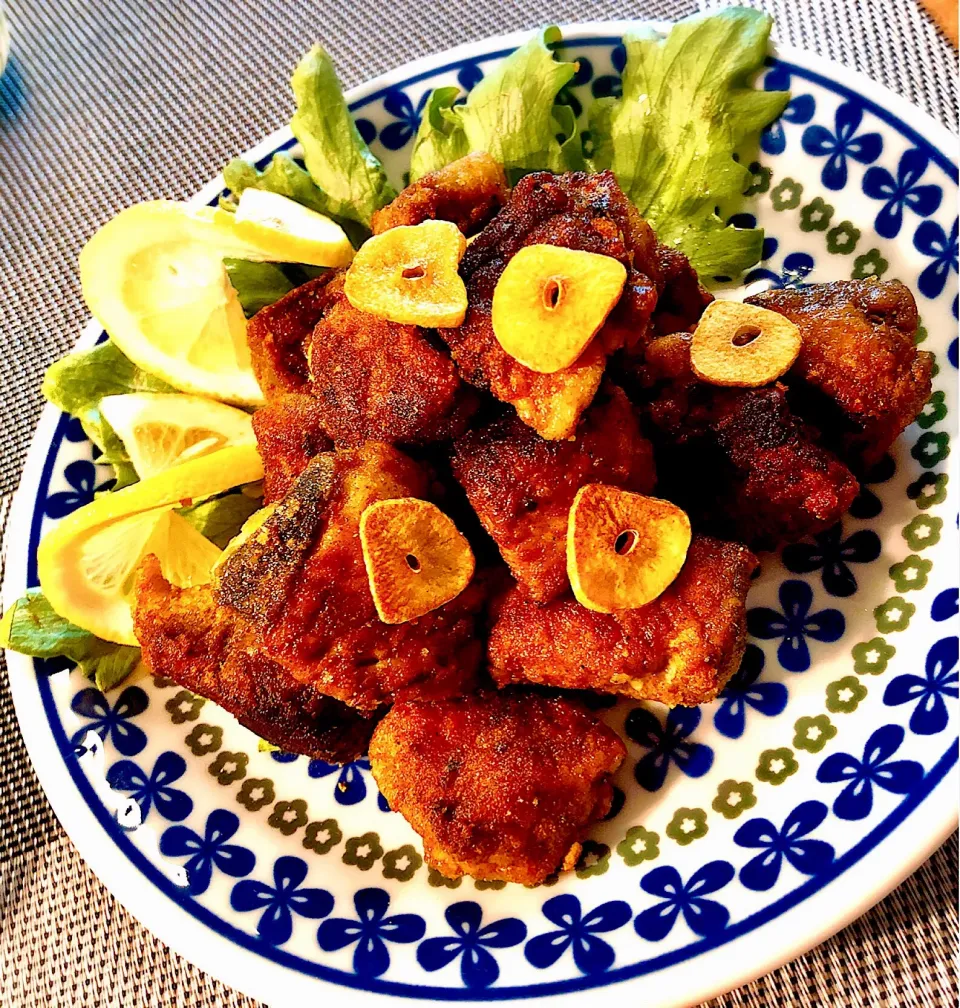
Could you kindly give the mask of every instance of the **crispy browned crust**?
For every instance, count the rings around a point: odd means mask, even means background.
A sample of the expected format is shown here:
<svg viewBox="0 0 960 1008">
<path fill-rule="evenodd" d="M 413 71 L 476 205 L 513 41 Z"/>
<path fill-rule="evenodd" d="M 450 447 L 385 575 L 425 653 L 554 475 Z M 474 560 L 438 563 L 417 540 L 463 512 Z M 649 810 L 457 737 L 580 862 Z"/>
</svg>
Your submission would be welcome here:
<svg viewBox="0 0 960 1008">
<path fill-rule="evenodd" d="M 614 614 L 595 613 L 582 606 L 569 594 L 547 605 L 538 605 L 516 587 L 508 591 L 500 604 L 489 642 L 489 662 L 492 676 L 499 686 L 525 682 L 570 689 L 586 689 L 657 701 L 670 705 L 694 706 L 714 699 L 738 666 L 745 644 L 745 601 L 757 560 L 743 545 L 695 535 L 680 574 L 660 597 L 643 607 Z"/>
<path fill-rule="evenodd" d="M 247 337 L 254 373 L 267 400 L 281 394 L 303 390 L 308 378 L 306 347 L 313 329 L 332 303 L 332 293 L 328 286 L 337 273 L 330 271 L 291 291 L 275 303 L 260 310 L 247 322 Z"/>
<path fill-rule="evenodd" d="M 135 625 L 144 660 L 151 670 L 220 705 L 254 733 L 285 750 L 332 762 L 350 762 L 364 753 L 376 721 L 300 682 L 258 648 L 248 627 L 229 610 L 217 604 L 210 585 L 185 590 L 174 587 L 164 579 L 157 557 L 148 556 L 137 573 Z"/>
<path fill-rule="evenodd" d="M 315 397 L 300 393 L 287 393 L 271 400 L 253 415 L 253 427 L 264 468 L 264 504 L 270 504 L 283 497 L 314 456 L 331 449 L 333 445 L 325 430 L 320 405 Z"/>
<path fill-rule="evenodd" d="M 268 520 L 224 563 L 217 585 L 217 601 L 245 618 L 257 632 L 257 644 L 301 681 L 368 713 L 398 697 L 408 695 L 444 695 L 471 690 L 483 651 L 476 626 L 487 592 L 478 577 L 458 597 L 437 610 L 398 626 L 380 622 L 370 593 L 358 533 L 361 514 L 373 501 L 408 496 L 427 497 L 428 476 L 416 463 L 388 445 L 370 441 L 359 449 L 319 455 L 313 459 Z"/>
<path fill-rule="evenodd" d="M 821 430 L 827 443 L 858 471 L 863 471 L 879 460 L 903 429 L 915 419 L 930 395 L 933 354 L 915 350 L 914 340 L 919 322 L 916 304 L 910 290 L 898 281 L 869 279 L 813 285 L 805 288 L 773 290 L 756 295 L 747 301 L 783 314 L 799 326 L 803 341 L 800 355 L 786 379 L 791 391 L 791 402 L 802 415 Z"/>
<path fill-rule="evenodd" d="M 558 176 L 539 171 L 524 177 L 515 187 L 507 204 L 469 245 L 459 268 L 467 288 L 469 305 L 462 327 L 442 331 L 465 381 L 490 390 L 497 398 L 514 405 L 522 420 L 550 440 L 569 437 L 600 384 L 607 353 L 626 343 L 634 345 L 645 339 L 655 301 L 659 266 L 654 233 L 622 192 L 612 174 L 570 173 Z M 628 267 L 627 297 L 621 300 L 610 322 L 573 366 L 553 374 L 538 374 L 505 353 L 494 335 L 490 313 L 494 288 L 509 260 L 522 246 L 545 243 L 612 256 Z"/>
<path fill-rule="evenodd" d="M 455 443 L 452 471 L 465 490 L 470 503 L 489 534 L 493 537 L 516 579 L 536 601 L 550 601 L 569 587 L 566 569 L 566 534 L 569 509 L 579 488 L 589 483 L 604 483 L 641 493 L 649 493 L 656 482 L 651 443 L 641 435 L 633 408 L 622 391 L 608 382 L 581 420 L 573 440 L 547 441 L 512 414 L 479 430 L 471 431 Z"/>
<path fill-rule="evenodd" d="M 429 340 L 427 331 L 416 326 L 394 323 L 354 308 L 344 296 L 342 274 L 327 285 L 329 308 L 315 326 L 309 349 L 310 391 L 318 400 L 317 412 L 322 426 L 340 447 L 352 447 L 371 439 L 397 444 L 420 444 L 454 436 L 463 430 L 474 406 L 474 395 L 461 384 L 449 354 Z"/>
<path fill-rule="evenodd" d="M 618 736 L 584 708 L 571 700 L 511 691 L 430 702 L 407 702 L 395 705 L 378 727 L 370 744 L 371 771 L 392 809 L 400 812 L 423 838 L 426 862 L 449 879 L 468 874 L 475 878 L 537 884 L 564 863 L 591 824 L 608 812 L 613 793 L 609 778 L 623 760 L 626 749 Z"/>
<path fill-rule="evenodd" d="M 829 451 L 815 442 L 815 432 L 799 422 L 788 405 L 785 387 L 779 384 L 756 389 L 719 388 L 697 380 L 689 366 L 689 336 L 680 334 L 657 339 L 647 348 L 644 372 L 654 391 L 646 410 L 659 434 L 658 470 L 665 495 L 681 504 L 705 531 L 746 542 L 757 548 L 770 548 L 814 534 L 834 524 L 847 510 L 858 491 L 858 483 L 848 468 Z"/>
<path fill-rule="evenodd" d="M 427 220 L 439 219 L 454 222 L 464 234 L 470 234 L 489 220 L 506 199 L 507 189 L 503 168 L 492 156 L 484 152 L 470 154 L 422 177 L 408 186 L 389 204 L 373 214 L 372 228 L 374 235 L 397 226 L 419 224 Z"/>
</svg>

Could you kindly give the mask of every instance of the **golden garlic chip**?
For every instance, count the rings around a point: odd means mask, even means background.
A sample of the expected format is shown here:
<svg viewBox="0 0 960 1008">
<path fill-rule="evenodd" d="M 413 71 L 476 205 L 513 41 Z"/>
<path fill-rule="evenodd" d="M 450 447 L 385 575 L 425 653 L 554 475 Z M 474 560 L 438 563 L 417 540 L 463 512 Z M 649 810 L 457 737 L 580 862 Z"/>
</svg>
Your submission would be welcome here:
<svg viewBox="0 0 960 1008">
<path fill-rule="evenodd" d="M 765 385 L 781 376 L 792 366 L 800 351 L 802 341 L 798 327 L 790 320 L 776 312 L 754 305 L 718 300 L 708 305 L 693 334 L 691 346 L 691 364 L 695 373 L 706 382 L 720 386 L 757 387 Z"/>
<path fill-rule="evenodd" d="M 593 339 L 620 297 L 626 278 L 626 269 L 622 263 L 608 256 L 537 243 L 520 249 L 508 263 L 495 287 L 492 303 L 492 323 L 495 335 L 504 351 L 525 366 L 540 373 L 553 373 L 573 365 Z"/>
<path fill-rule="evenodd" d="M 474 557 L 467 541 L 448 516 L 433 504 L 417 498 L 401 498 L 379 501 L 366 508 L 362 515 L 359 528 L 362 550 L 372 596 L 381 621 L 390 624 L 403 623 L 428 613 L 456 597 L 469 584 L 474 572 Z"/>
<path fill-rule="evenodd" d="M 569 512 L 567 540 L 567 571 L 575 597 L 585 608 L 606 613 L 643 606 L 659 596 L 675 579 L 683 566 L 691 539 L 691 526 L 686 513 L 669 501 L 640 495 L 602 484 L 591 484 L 579 489 Z"/>
<path fill-rule="evenodd" d="M 346 274 L 343 293 L 355 308 L 397 323 L 442 328 L 458 326 L 462 323 L 467 306 L 466 288 L 458 273 L 458 267 L 467 243 L 456 225 L 445 221 L 429 220 L 414 226 L 397 226 L 367 240 L 357 252 Z"/>
</svg>

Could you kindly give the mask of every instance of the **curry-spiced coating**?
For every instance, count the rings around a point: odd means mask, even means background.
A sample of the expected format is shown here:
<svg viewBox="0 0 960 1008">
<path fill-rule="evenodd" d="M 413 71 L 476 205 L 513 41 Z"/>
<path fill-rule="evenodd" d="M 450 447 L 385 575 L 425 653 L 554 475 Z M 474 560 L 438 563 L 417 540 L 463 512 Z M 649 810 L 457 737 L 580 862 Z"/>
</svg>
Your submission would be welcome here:
<svg viewBox="0 0 960 1008">
<path fill-rule="evenodd" d="M 396 626 L 380 622 L 371 596 L 358 533 L 360 519 L 365 508 L 376 501 L 409 496 L 427 498 L 429 475 L 409 458 L 385 443 L 369 442 L 357 449 L 324 454 L 313 459 L 267 520 L 221 565 L 216 588 L 217 601 L 249 622 L 264 653 L 290 671 L 296 679 L 367 713 L 402 695 L 443 695 L 473 689 L 483 646 L 476 625 L 487 595 L 482 578 L 476 578 L 457 598 L 421 617 Z"/>
<path fill-rule="evenodd" d="M 860 487 L 852 473 L 833 453 L 816 443 L 816 432 L 799 421 L 791 411 L 783 384 L 753 389 L 723 388 L 698 380 L 690 368 L 690 337 L 684 333 L 653 340 L 646 350 L 644 376 L 652 391 L 646 411 L 656 433 L 658 473 L 664 494 L 689 512 L 697 528 L 766 549 L 820 532 L 837 522 L 850 506 Z"/>
<path fill-rule="evenodd" d="M 862 472 L 878 461 L 905 427 L 915 419 L 930 395 L 933 354 L 915 350 L 914 341 L 920 317 L 911 291 L 900 282 L 870 279 L 813 285 L 800 289 L 773 290 L 751 297 L 748 301 L 784 315 L 799 327 L 803 341 L 799 357 L 784 380 L 789 385 L 791 404 L 822 432 L 823 438 L 854 470 Z"/>
<path fill-rule="evenodd" d="M 447 349 L 419 326 L 399 324 L 353 308 L 344 295 L 342 273 L 328 284 L 329 306 L 313 330 L 308 353 L 310 378 L 309 390 L 319 401 L 318 412 L 322 425 L 338 446 L 353 447 L 367 440 L 379 440 L 397 444 L 419 444 L 449 438 L 462 432 L 474 407 L 475 394 L 461 384 Z"/>
<path fill-rule="evenodd" d="M 566 538 L 569 509 L 578 490 L 587 483 L 605 483 L 640 493 L 650 493 L 655 483 L 652 445 L 640 432 L 635 411 L 621 389 L 607 382 L 583 416 L 572 440 L 547 441 L 512 413 L 483 428 L 471 431 L 455 442 L 452 468 L 476 514 L 497 544 L 514 577 L 536 601 L 549 601 L 569 588 L 566 567 Z"/>
<path fill-rule="evenodd" d="M 576 864 L 587 829 L 609 811 L 613 795 L 610 778 L 625 757 L 625 746 L 617 734 L 576 701 L 510 690 L 442 700 L 397 703 L 379 724 L 370 743 L 371 768 L 378 785 L 393 810 L 400 812 L 423 838 L 425 861 L 442 875 L 454 879 L 466 874 L 480 880 L 501 880 L 534 886 L 558 868 L 570 869 Z"/>
<path fill-rule="evenodd" d="M 164 578 L 158 558 L 149 555 L 139 569 L 136 586 L 135 626 L 145 662 L 151 670 L 218 704 L 262 738 L 288 751 L 331 762 L 350 762 L 365 753 L 375 720 L 295 679 L 288 671 L 264 655 L 249 627 L 230 610 L 217 604 L 210 585 L 180 590 Z"/>
<path fill-rule="evenodd" d="M 620 189 L 612 173 L 554 175 L 543 171 L 526 175 L 513 190 L 508 203 L 466 248 L 459 270 L 467 288 L 469 307 L 461 327 L 439 331 L 451 348 L 462 378 L 514 406 L 520 418 L 545 438 L 553 440 L 569 437 L 598 389 L 604 371 L 606 355 L 627 343 L 633 347 L 645 339 L 656 302 L 656 275 L 659 271 L 658 248 L 653 232 Z M 605 326 L 572 366 L 551 374 L 541 374 L 522 365 L 503 350 L 494 334 L 491 315 L 494 289 L 509 260 L 521 247 L 541 243 L 608 255 L 624 263 L 628 271 L 625 293 Z"/>
<path fill-rule="evenodd" d="M 264 504 L 274 503 L 285 495 L 313 457 L 334 447 L 323 425 L 323 413 L 320 402 L 313 396 L 302 393 L 287 393 L 272 399 L 253 415 L 252 422 L 264 468 Z"/>
<path fill-rule="evenodd" d="M 532 683 L 567 689 L 584 689 L 662 702 L 670 706 L 694 706 L 714 699 L 738 667 L 745 645 L 745 601 L 757 560 L 743 545 L 698 535 L 693 537 L 683 569 L 675 580 L 657 599 L 639 608 L 608 614 L 588 610 L 568 594 L 544 606 L 536 603 L 517 587 L 511 588 L 499 603 L 488 647 L 491 675 L 500 687 L 515 683 Z"/>
<path fill-rule="evenodd" d="M 464 234 L 470 234 L 486 223 L 506 200 L 507 186 L 503 168 L 490 154 L 477 151 L 423 176 L 408 186 L 389 204 L 375 213 L 372 219 L 372 232 L 376 235 L 393 227 L 417 225 L 427 220 L 444 220 L 454 222 Z"/>
<path fill-rule="evenodd" d="M 337 271 L 330 271 L 292 290 L 273 304 L 261 309 L 247 322 L 247 339 L 255 375 L 267 401 L 285 393 L 303 391 L 309 378 L 306 349 L 315 326 L 332 305 L 338 295 L 338 287 L 331 287 L 331 281 L 340 276 Z"/>
</svg>

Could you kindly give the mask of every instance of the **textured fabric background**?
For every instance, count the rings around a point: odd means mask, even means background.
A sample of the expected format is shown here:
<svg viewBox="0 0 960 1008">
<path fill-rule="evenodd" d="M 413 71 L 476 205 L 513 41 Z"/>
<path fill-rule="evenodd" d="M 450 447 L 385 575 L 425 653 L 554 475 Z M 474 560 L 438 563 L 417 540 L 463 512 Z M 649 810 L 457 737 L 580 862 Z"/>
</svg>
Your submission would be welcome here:
<svg viewBox="0 0 960 1008">
<path fill-rule="evenodd" d="M 0 523 L 4 521 L 41 403 L 38 388 L 43 369 L 72 345 L 85 319 L 75 271 L 77 251 L 99 224 L 127 204 L 151 197 L 186 198 L 230 158 L 288 120 L 292 105 L 286 81 L 297 56 L 318 38 L 331 49 L 346 87 L 406 60 L 468 40 L 542 23 L 625 17 L 676 18 L 698 9 L 695 0 L 513 0 L 472 0 L 434 5 L 410 0 L 311 3 L 300 0 L 7 0 L 12 32 L 12 59 L 0 81 L 0 381 L 3 415 L 0 425 Z M 102 888 L 62 832 L 37 784 L 17 729 L 4 669 L 0 668 L 0 1005 L 11 1008 L 39 1005 L 72 1008 L 201 1006 L 256 1008 L 254 1002 L 222 986 L 169 951 L 131 918 Z M 947 1006 L 958 1001 L 955 972 L 957 847 L 956 836 L 907 882 L 848 929 L 793 963 L 710 1004 L 715 1008 L 793 1006 Z M 912 0 L 772 0 L 759 4 L 775 14 L 779 38 L 842 62 L 886 84 L 956 130 L 956 55 Z"/>
</svg>

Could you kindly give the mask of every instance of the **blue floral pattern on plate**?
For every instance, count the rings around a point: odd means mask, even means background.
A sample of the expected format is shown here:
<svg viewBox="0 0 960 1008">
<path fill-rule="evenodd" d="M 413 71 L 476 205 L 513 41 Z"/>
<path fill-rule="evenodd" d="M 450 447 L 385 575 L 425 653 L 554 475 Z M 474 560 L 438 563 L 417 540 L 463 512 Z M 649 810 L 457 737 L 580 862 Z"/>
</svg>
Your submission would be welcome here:
<svg viewBox="0 0 960 1008">
<path fill-rule="evenodd" d="M 948 721 L 948 711 L 945 698 L 956 699 L 960 696 L 958 689 L 958 637 L 954 636 L 938 640 L 927 653 L 924 676 L 909 674 L 898 676 L 889 682 L 883 696 L 884 705 L 893 706 L 910 703 L 916 704 L 910 718 L 909 727 L 912 732 L 922 735 L 937 734 L 946 728 Z"/>
<path fill-rule="evenodd" d="M 744 734 L 748 708 L 768 717 L 775 717 L 785 709 L 788 699 L 788 688 L 782 683 L 773 681 L 767 682 L 758 682 L 765 663 L 763 650 L 748 642 L 739 668 L 720 694 L 718 707 L 714 714 L 714 725 L 721 734 L 731 739 L 738 739 Z"/>
<path fill-rule="evenodd" d="M 324 889 L 302 886 L 308 874 L 307 864 L 300 857 L 284 856 L 277 859 L 273 867 L 273 886 L 251 879 L 244 879 L 233 887 L 230 898 L 231 908 L 241 912 L 261 911 L 256 930 L 262 939 L 273 945 L 282 945 L 292 936 L 294 915 L 312 919 L 325 917 L 333 909 L 334 897 Z"/>
<path fill-rule="evenodd" d="M 256 864 L 255 854 L 247 848 L 228 842 L 236 833 L 240 825 L 239 816 L 227 810 L 217 808 L 208 816 L 202 836 L 184 825 L 171 826 L 161 835 L 160 852 L 168 857 L 187 857 L 184 867 L 187 873 L 189 892 L 195 896 L 204 893 L 209 886 L 215 868 L 230 876 L 241 877 L 250 873 Z"/>
<path fill-rule="evenodd" d="M 390 900 L 389 894 L 380 888 L 366 888 L 358 891 L 353 898 L 357 918 L 330 918 L 322 922 L 318 931 L 317 940 L 321 948 L 327 951 L 334 951 L 356 944 L 353 956 L 353 968 L 357 975 L 375 977 L 382 975 L 389 968 L 390 956 L 387 943 L 411 943 L 419 941 L 427 930 L 423 918 L 415 914 L 406 913 L 387 916 Z"/>
<path fill-rule="evenodd" d="M 688 927 L 703 938 L 724 930 L 729 920 L 729 910 L 719 902 L 706 897 L 726 887 L 734 877 L 736 871 L 728 861 L 714 860 L 703 865 L 684 883 L 678 871 L 670 865 L 652 870 L 644 876 L 640 886 L 648 893 L 662 898 L 662 902 L 641 912 L 634 920 L 635 931 L 645 940 L 655 942 L 666 938 L 681 914 Z"/>
<path fill-rule="evenodd" d="M 612 966 L 616 955 L 612 946 L 597 935 L 617 930 L 628 923 L 632 915 L 631 906 L 623 900 L 614 900 L 600 905 L 584 914 L 579 899 L 571 894 L 562 894 L 545 901 L 541 912 L 558 929 L 532 937 L 523 950 L 527 960 L 538 969 L 546 969 L 558 961 L 568 949 L 572 949 L 574 963 L 581 972 L 587 974 L 603 972 Z"/>
<path fill-rule="evenodd" d="M 738 829 L 734 837 L 734 842 L 746 848 L 761 848 L 763 852 L 752 859 L 740 869 L 739 877 L 746 887 L 755 891 L 765 891 L 773 888 L 779 877 L 784 859 L 798 871 L 807 875 L 815 875 L 834 860 L 834 848 L 827 842 L 807 837 L 810 833 L 822 824 L 827 815 L 827 807 L 821 802 L 811 800 L 801 803 L 788 816 L 779 830 L 766 818 L 751 819 Z"/>
<path fill-rule="evenodd" d="M 670 710 L 664 724 L 646 708 L 637 707 L 630 712 L 625 723 L 625 732 L 631 740 L 650 751 L 636 763 L 635 778 L 646 791 L 656 791 L 664 784 L 671 762 L 689 777 L 700 777 L 708 772 L 713 762 L 713 750 L 700 742 L 688 741 L 688 736 L 694 732 L 701 720 L 700 709 L 677 707 Z"/>
<path fill-rule="evenodd" d="M 523 942 L 526 936 L 526 926 L 520 919 L 508 917 L 482 925 L 483 909 L 477 902 L 463 901 L 449 906 L 443 915 L 454 933 L 454 936 L 426 938 L 417 948 L 417 959 L 426 971 L 437 971 L 460 957 L 461 980 L 467 988 L 481 988 L 491 986 L 499 978 L 499 968 L 495 956 L 488 950 L 512 947 Z"/>
<path fill-rule="evenodd" d="M 762 640 L 782 639 L 776 653 L 782 667 L 792 672 L 803 672 L 810 668 L 811 659 L 807 638 L 821 642 L 831 643 L 840 639 L 845 629 L 845 618 L 839 610 L 831 608 L 812 613 L 813 591 L 805 581 L 787 580 L 781 584 L 779 592 L 781 611 L 760 607 L 749 609 L 747 614 L 748 630 L 754 636 Z"/>
</svg>

